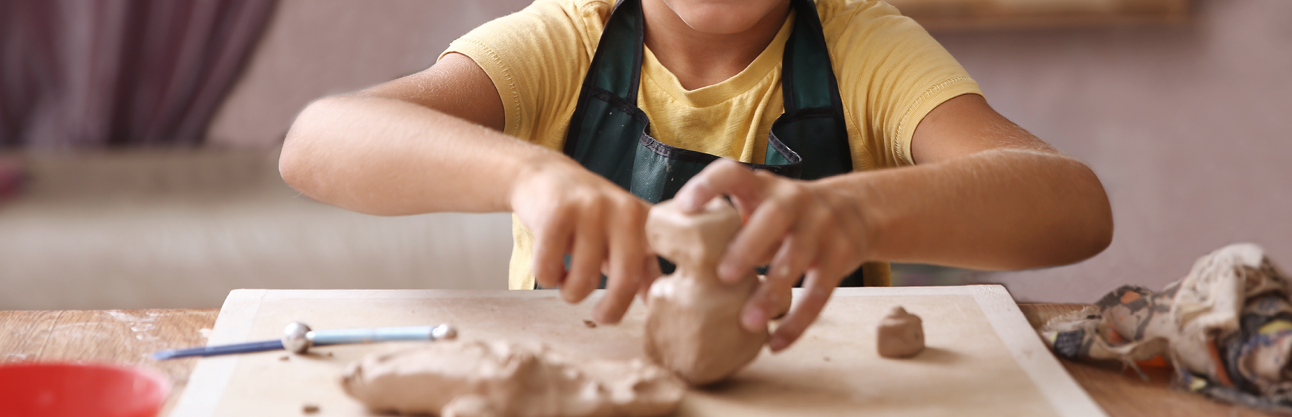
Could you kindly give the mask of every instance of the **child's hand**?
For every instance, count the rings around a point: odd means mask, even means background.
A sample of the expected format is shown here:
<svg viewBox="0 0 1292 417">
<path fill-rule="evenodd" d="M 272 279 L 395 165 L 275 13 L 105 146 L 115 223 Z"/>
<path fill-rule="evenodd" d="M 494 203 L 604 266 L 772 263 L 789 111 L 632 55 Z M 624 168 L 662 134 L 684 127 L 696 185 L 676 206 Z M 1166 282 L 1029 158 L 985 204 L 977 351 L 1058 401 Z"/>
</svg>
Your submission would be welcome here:
<svg viewBox="0 0 1292 417">
<path fill-rule="evenodd" d="M 769 317 L 785 301 L 778 299 L 790 295 L 789 288 L 806 273 L 804 296 L 779 326 L 769 341 L 772 351 L 782 350 L 796 340 L 816 318 L 839 282 L 863 263 L 867 246 L 866 231 L 861 208 L 846 195 L 815 183 L 788 179 L 766 172 L 752 170 L 732 160 L 720 160 L 711 164 L 687 183 L 675 197 L 685 210 L 698 211 L 704 203 L 719 195 L 728 195 L 746 220 L 746 224 L 729 245 L 718 269 L 719 278 L 729 283 L 739 279 L 757 266 L 771 262 L 767 277 L 747 303 L 742 313 L 742 323 L 747 329 L 766 327 Z"/>
<path fill-rule="evenodd" d="M 608 278 L 606 293 L 594 311 L 594 320 L 603 323 L 617 323 L 631 304 L 633 295 L 643 290 L 660 275 L 658 263 L 645 238 L 644 227 L 650 205 L 611 182 L 568 160 L 547 160 L 522 170 L 510 195 L 512 210 L 534 235 L 533 268 L 536 281 L 544 287 L 558 287 L 566 302 L 578 303 L 598 287 L 603 270 Z M 571 254 L 570 266 L 567 272 L 564 263 L 565 254 Z"/>
</svg>

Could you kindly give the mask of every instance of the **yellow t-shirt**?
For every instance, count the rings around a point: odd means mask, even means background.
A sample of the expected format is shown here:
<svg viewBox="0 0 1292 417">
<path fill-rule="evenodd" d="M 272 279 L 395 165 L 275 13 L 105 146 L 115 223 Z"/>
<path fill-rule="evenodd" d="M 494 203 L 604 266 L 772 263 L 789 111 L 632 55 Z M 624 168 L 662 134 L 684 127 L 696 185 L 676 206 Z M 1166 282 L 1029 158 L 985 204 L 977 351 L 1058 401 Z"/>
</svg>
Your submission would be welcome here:
<svg viewBox="0 0 1292 417">
<path fill-rule="evenodd" d="M 816 4 L 842 98 L 854 171 L 913 165 L 909 147 L 913 130 L 928 112 L 948 99 L 965 94 L 981 94 L 978 86 L 958 63 L 922 27 L 881 1 L 818 0 Z M 453 42 L 444 53 L 456 52 L 470 57 L 487 73 L 498 90 L 505 109 L 505 133 L 560 152 L 582 82 L 614 4 L 614 0 L 538 0 L 521 11 L 490 21 Z M 673 74 L 658 61 L 649 48 L 645 49 L 638 105 L 650 118 L 652 136 L 665 144 L 747 162 L 762 163 L 771 126 L 784 110 L 780 85 L 782 53 L 795 21 L 791 14 L 771 44 L 745 70 L 720 83 L 694 90 L 685 90 Z M 513 216 L 514 247 L 510 265 L 510 289 L 533 289 L 532 234 Z M 867 263 L 864 270 L 866 285 L 887 285 L 890 277 L 887 263 Z"/>
</svg>

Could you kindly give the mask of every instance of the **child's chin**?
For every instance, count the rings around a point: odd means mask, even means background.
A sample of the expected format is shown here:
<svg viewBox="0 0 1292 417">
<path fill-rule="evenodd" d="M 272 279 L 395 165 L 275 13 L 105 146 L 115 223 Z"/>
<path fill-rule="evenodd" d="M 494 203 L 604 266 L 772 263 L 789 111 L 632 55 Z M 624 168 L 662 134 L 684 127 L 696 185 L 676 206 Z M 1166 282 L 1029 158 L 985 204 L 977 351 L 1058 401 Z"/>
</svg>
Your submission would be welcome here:
<svg viewBox="0 0 1292 417">
<path fill-rule="evenodd" d="M 694 22 L 690 20 L 684 19 L 689 27 L 699 32 L 716 35 L 729 35 L 742 33 L 750 29 L 754 25 L 748 24 L 734 24 L 726 22 L 712 22 L 701 20 Z"/>
<path fill-rule="evenodd" d="M 673 0 L 668 2 L 672 10 L 691 28 L 702 33 L 717 34 L 736 34 L 745 32 L 751 29 L 767 16 L 770 10 L 761 10 L 745 2 L 733 2 L 719 1 L 711 2 L 703 1 Z"/>
<path fill-rule="evenodd" d="M 757 17 L 745 19 L 733 15 L 721 16 L 715 16 L 711 14 L 702 14 L 698 16 L 679 15 L 682 19 L 690 28 L 703 33 L 719 35 L 739 34 L 747 31 L 754 27 L 759 21 Z"/>
</svg>

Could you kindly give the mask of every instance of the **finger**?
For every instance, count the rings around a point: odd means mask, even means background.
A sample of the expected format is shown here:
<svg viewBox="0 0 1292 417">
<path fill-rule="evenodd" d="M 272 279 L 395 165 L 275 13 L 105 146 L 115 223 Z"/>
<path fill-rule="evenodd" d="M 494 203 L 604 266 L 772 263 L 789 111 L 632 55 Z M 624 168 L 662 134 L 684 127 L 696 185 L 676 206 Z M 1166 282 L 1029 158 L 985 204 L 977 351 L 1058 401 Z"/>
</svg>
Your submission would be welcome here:
<svg viewBox="0 0 1292 417">
<path fill-rule="evenodd" d="M 786 302 L 784 298 L 790 295 L 794 280 L 780 279 L 774 279 L 768 277 L 760 283 L 744 306 L 741 316 L 741 324 L 747 330 L 756 332 L 766 328 L 768 322 L 773 315 L 779 314 L 779 307 Z"/>
<path fill-rule="evenodd" d="M 834 217 L 823 211 L 816 202 L 798 202 L 799 206 L 806 206 L 811 208 L 800 210 L 800 214 L 780 246 L 774 258 L 770 261 L 768 276 L 773 279 L 789 279 L 796 280 L 802 277 L 807 268 L 812 266 L 811 261 L 820 257 L 817 251 L 829 248 L 838 249 L 837 245 L 829 245 L 825 248 L 821 247 L 825 240 L 838 241 L 839 230 Z"/>
<path fill-rule="evenodd" d="M 780 318 L 787 313 L 790 306 L 790 288 L 801 278 L 809 266 L 817 248 L 818 241 L 808 236 L 815 236 L 814 232 L 795 231 L 785 239 L 772 262 L 765 281 L 784 285 L 775 285 L 757 293 L 751 298 L 750 302 L 760 304 L 769 318 L 776 319 Z"/>
<path fill-rule="evenodd" d="M 750 264 L 756 266 L 769 266 L 773 261 L 775 256 L 779 251 L 779 247 L 777 243 L 773 243 L 767 247 L 766 251 L 758 255 L 749 257 Z"/>
<path fill-rule="evenodd" d="M 536 282 L 544 288 L 558 288 L 565 279 L 567 271 L 563 260 L 570 247 L 572 234 L 568 222 L 564 216 L 554 216 L 550 221 L 534 229 L 534 241 L 532 267 Z"/>
<path fill-rule="evenodd" d="M 644 267 L 643 278 L 639 285 L 638 296 L 644 303 L 648 298 L 649 290 L 655 281 L 663 275 L 658 259 L 656 254 L 649 251 L 643 266 Z"/>
<path fill-rule="evenodd" d="M 725 193 L 741 215 L 742 221 L 747 223 L 752 215 L 772 194 L 772 188 L 777 182 L 786 180 L 786 178 L 778 176 L 768 171 L 753 170 L 748 178 L 735 178 L 741 183 L 728 186 L 729 191 Z"/>
<path fill-rule="evenodd" d="M 699 212 L 707 202 L 720 195 L 750 195 L 754 190 L 750 190 L 749 182 L 754 179 L 753 171 L 744 165 L 730 159 L 721 159 L 711 163 L 689 181 L 676 193 L 675 198 L 684 212 L 691 213 Z"/>
<path fill-rule="evenodd" d="M 718 267 L 718 275 L 724 282 L 734 283 L 762 261 L 766 260 L 769 254 L 774 253 L 788 232 L 795 217 L 791 210 L 780 204 L 764 204 L 755 211 L 743 229 L 739 231 L 727 248 Z"/>
<path fill-rule="evenodd" d="M 598 322 L 610 324 L 618 322 L 631 304 L 634 295 L 640 287 L 646 259 L 643 255 L 647 246 L 644 235 L 644 227 L 645 219 L 644 210 L 630 210 L 621 213 L 613 220 L 610 253 L 610 274 L 606 292 L 597 306 L 594 317 Z"/>
<path fill-rule="evenodd" d="M 773 352 L 779 352 L 794 343 L 817 318 L 828 300 L 834 289 L 842 279 L 844 272 L 838 265 L 829 265 L 825 268 L 815 268 L 808 271 L 804 282 L 802 297 L 796 302 L 796 306 L 784 320 L 779 325 L 769 341 L 769 346 Z"/>
<path fill-rule="evenodd" d="M 770 264 L 767 276 L 768 280 L 784 280 L 793 282 L 803 275 L 817 251 L 818 243 L 812 236 L 817 236 L 817 230 L 797 230 L 791 232 L 783 241 L 779 249 Z"/>
<path fill-rule="evenodd" d="M 600 271 L 600 266 L 606 254 L 606 248 L 604 230 L 601 226 L 600 216 L 592 214 L 575 233 L 574 248 L 568 274 L 565 280 L 561 285 L 561 294 L 566 301 L 572 303 L 580 302 L 599 285 L 601 276 Z"/>
</svg>

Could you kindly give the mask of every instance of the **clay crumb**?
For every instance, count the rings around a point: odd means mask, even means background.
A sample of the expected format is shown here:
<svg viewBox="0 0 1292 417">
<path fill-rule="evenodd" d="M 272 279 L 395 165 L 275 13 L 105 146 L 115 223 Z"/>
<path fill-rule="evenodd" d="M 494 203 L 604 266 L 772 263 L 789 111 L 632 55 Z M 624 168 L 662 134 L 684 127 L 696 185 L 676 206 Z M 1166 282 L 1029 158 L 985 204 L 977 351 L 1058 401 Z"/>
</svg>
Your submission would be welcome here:
<svg viewBox="0 0 1292 417">
<path fill-rule="evenodd" d="M 302 413 L 307 414 L 314 414 L 320 412 L 320 406 L 313 404 L 304 404 L 302 407 Z"/>
<path fill-rule="evenodd" d="M 590 328 L 596 328 L 597 324 L 593 321 L 585 319 L 583 321 L 584 326 Z"/>
<path fill-rule="evenodd" d="M 826 362 L 830 362 L 832 359 L 828 356 L 824 356 L 823 359 Z"/>
<path fill-rule="evenodd" d="M 325 356 L 330 357 L 334 357 L 334 356 L 333 352 L 327 352 L 326 351 Z"/>
<path fill-rule="evenodd" d="M 283 355 L 278 358 L 279 361 L 287 361 L 291 358 L 287 355 Z"/>
</svg>

